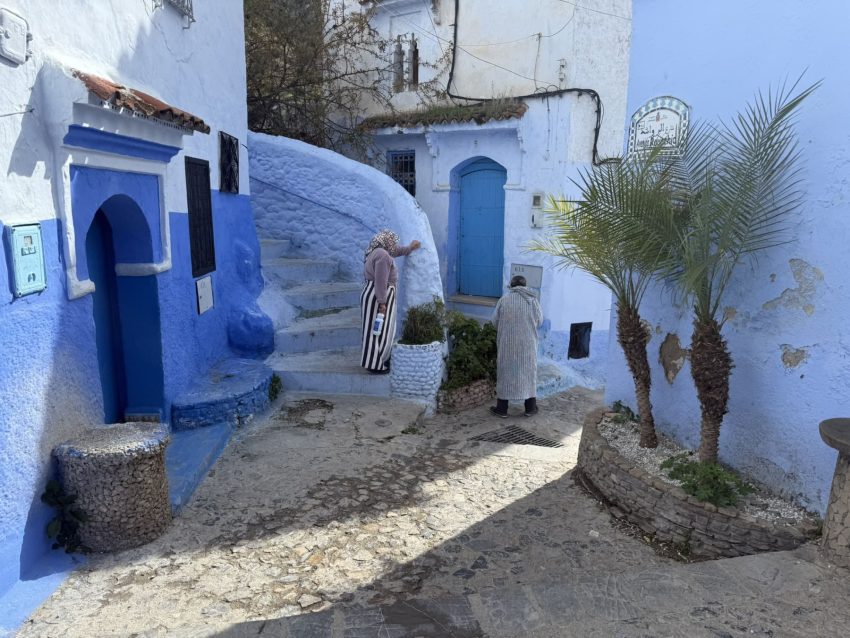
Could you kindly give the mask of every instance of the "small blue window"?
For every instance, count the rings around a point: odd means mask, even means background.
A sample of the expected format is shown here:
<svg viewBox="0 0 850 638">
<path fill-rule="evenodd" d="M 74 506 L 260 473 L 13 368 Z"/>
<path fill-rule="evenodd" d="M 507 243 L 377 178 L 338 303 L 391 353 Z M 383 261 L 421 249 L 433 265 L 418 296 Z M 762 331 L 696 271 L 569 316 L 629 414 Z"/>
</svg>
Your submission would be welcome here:
<svg viewBox="0 0 850 638">
<path fill-rule="evenodd" d="M 388 154 L 388 174 L 408 192 L 414 197 L 416 193 L 415 162 L 415 151 L 390 151 Z"/>
</svg>

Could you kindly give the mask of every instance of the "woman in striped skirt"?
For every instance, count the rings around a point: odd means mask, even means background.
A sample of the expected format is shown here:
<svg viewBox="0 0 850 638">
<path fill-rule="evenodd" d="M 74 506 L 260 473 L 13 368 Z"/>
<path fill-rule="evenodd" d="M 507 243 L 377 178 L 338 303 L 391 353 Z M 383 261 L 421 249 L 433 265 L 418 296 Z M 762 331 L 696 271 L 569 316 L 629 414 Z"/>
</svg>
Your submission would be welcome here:
<svg viewBox="0 0 850 638">
<path fill-rule="evenodd" d="M 365 284 L 360 300 L 362 324 L 362 343 L 361 366 L 373 373 L 384 374 L 389 373 L 389 362 L 395 334 L 396 324 L 397 270 L 394 263 L 394 257 L 408 255 L 420 247 L 420 241 L 414 240 L 407 246 L 399 246 L 399 236 L 386 228 L 373 237 L 364 255 L 364 272 Z M 384 314 L 383 327 L 379 335 L 373 335 L 373 324 L 378 313 Z"/>
</svg>

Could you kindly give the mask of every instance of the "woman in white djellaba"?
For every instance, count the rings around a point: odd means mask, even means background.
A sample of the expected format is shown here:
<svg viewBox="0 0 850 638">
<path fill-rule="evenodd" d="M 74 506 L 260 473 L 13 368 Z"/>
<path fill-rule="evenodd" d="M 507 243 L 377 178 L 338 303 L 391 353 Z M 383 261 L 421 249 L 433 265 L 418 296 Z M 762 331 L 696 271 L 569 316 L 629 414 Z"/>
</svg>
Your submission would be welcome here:
<svg viewBox="0 0 850 638">
<path fill-rule="evenodd" d="M 538 299 L 532 290 L 526 287 L 526 279 L 518 275 L 511 278 L 509 291 L 498 301 L 493 316 L 493 322 L 497 330 L 497 405 L 489 409 L 493 414 L 502 418 L 507 418 L 509 401 L 524 400 L 524 416 L 532 416 L 538 412 L 536 401 L 537 369 L 538 328 L 542 323 L 542 313 Z"/>
</svg>

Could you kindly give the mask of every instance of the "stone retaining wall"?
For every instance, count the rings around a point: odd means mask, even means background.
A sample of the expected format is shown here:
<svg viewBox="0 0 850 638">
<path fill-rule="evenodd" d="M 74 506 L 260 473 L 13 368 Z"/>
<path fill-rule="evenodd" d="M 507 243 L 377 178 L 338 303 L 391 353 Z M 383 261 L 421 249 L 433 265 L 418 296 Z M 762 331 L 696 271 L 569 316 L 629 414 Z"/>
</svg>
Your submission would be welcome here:
<svg viewBox="0 0 850 638">
<path fill-rule="evenodd" d="M 482 379 L 463 387 L 448 391 L 443 391 L 438 394 L 438 411 L 444 413 L 453 413 L 480 406 L 494 399 L 495 397 L 495 384 L 488 379 Z"/>
<path fill-rule="evenodd" d="M 624 518 L 658 540 L 686 546 L 692 557 L 706 559 L 733 557 L 768 551 L 789 550 L 816 536 L 817 528 L 815 521 L 808 519 L 801 522 L 782 520 L 775 523 L 756 518 L 736 508 L 718 507 L 698 500 L 681 489 L 649 474 L 624 457 L 603 438 L 598 427 L 605 411 L 601 409 L 590 414 L 585 421 L 579 450 L 577 471 L 582 474 L 611 506 L 612 514 Z"/>
</svg>

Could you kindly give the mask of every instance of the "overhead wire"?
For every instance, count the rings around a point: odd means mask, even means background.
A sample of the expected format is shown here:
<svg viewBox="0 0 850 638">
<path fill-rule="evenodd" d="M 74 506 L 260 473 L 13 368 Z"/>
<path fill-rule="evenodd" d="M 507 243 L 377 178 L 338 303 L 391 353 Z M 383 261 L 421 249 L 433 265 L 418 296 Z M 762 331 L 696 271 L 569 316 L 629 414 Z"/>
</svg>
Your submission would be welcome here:
<svg viewBox="0 0 850 638">
<path fill-rule="evenodd" d="M 581 9 L 612 17 L 618 18 L 624 20 L 628 21 L 631 19 L 629 17 L 605 11 L 584 5 L 580 5 L 576 2 L 569 0 L 559 0 L 559 1 L 573 6 L 579 9 Z"/>
</svg>

